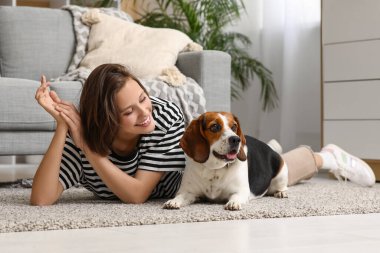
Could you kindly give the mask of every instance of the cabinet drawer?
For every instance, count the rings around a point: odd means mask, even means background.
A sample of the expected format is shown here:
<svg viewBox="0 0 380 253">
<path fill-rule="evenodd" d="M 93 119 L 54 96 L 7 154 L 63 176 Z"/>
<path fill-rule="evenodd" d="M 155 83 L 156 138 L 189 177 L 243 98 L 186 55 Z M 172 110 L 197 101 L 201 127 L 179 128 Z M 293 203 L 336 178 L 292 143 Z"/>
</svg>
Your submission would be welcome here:
<svg viewBox="0 0 380 253">
<path fill-rule="evenodd" d="M 380 80 L 376 80 L 374 81 L 359 81 L 349 82 L 327 83 L 324 84 L 324 93 L 323 97 L 324 109 L 324 119 L 380 119 Z"/>
<path fill-rule="evenodd" d="M 349 43 L 327 45 L 323 47 L 323 57 L 324 81 L 344 81 L 357 80 L 380 79 L 380 40 L 374 40 L 372 41 L 365 41 Z"/>
<path fill-rule="evenodd" d="M 380 0 L 324 0 L 322 4 L 322 32 L 323 44 L 340 42 L 372 39 L 376 38 L 380 38 Z"/>
<path fill-rule="evenodd" d="M 376 160 L 380 159 L 380 120 L 354 121 L 345 121 L 324 121 L 323 140 L 324 145 L 331 143 L 337 144 L 347 151 L 352 153 L 359 157 L 367 159 L 372 159 Z"/>
</svg>

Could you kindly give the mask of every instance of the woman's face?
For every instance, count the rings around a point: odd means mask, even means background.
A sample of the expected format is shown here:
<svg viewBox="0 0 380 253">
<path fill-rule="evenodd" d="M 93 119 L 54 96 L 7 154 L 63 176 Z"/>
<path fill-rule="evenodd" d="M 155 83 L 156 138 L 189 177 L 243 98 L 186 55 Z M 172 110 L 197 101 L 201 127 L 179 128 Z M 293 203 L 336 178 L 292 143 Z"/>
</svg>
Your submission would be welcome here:
<svg viewBox="0 0 380 253">
<path fill-rule="evenodd" d="M 122 89 L 116 94 L 116 103 L 121 113 L 120 116 L 120 127 L 118 135 L 119 137 L 133 138 L 138 135 L 145 134 L 149 133 L 153 131 L 155 127 L 155 123 L 152 116 L 152 106 L 151 101 L 149 97 L 135 80 L 129 78 L 126 83 Z"/>
</svg>

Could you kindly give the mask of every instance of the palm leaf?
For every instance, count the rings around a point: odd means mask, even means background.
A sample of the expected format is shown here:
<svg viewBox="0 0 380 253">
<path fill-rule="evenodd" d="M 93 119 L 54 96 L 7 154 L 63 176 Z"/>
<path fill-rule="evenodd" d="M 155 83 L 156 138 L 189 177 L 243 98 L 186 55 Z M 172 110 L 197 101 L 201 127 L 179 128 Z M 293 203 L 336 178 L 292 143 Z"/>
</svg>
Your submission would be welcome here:
<svg viewBox="0 0 380 253">
<path fill-rule="evenodd" d="M 246 10 L 242 0 L 154 0 L 156 6 L 138 13 L 140 17 L 136 22 L 146 26 L 155 27 L 165 27 L 179 30 L 185 33 L 194 41 L 202 45 L 204 49 L 224 51 L 231 55 L 231 93 L 232 99 L 236 99 L 240 97 L 242 92 L 247 89 L 254 77 L 258 77 L 261 84 L 261 91 L 260 96 L 262 103 L 262 109 L 265 111 L 270 111 L 278 106 L 278 95 L 273 80 L 271 71 L 264 66 L 261 62 L 249 56 L 247 52 L 251 44 L 250 38 L 240 33 L 232 32 L 226 32 L 225 28 L 230 25 L 239 20 L 241 13 Z"/>
</svg>

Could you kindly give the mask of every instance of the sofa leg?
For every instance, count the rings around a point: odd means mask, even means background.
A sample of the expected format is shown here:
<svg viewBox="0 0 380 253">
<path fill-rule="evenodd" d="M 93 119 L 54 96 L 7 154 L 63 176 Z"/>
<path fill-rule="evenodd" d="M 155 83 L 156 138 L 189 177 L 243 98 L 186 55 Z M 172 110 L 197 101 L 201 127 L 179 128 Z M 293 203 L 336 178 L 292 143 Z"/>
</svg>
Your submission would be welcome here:
<svg viewBox="0 0 380 253">
<path fill-rule="evenodd" d="M 19 160 L 24 160 L 28 162 L 27 156 L 25 157 L 11 156 L 4 156 L 0 157 L 0 183 L 10 182 L 14 182 L 20 179 L 30 178 L 34 178 L 33 177 L 38 166 L 38 163 L 23 163 L 25 162 L 20 163 Z"/>
</svg>

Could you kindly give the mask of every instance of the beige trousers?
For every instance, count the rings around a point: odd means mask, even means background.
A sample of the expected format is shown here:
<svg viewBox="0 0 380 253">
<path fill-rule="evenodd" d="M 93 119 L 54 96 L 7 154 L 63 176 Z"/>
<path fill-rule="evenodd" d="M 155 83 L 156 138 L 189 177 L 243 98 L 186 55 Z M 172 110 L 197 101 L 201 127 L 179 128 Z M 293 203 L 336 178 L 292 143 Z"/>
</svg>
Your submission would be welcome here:
<svg viewBox="0 0 380 253">
<path fill-rule="evenodd" d="M 288 167 L 288 187 L 296 184 L 303 180 L 307 180 L 313 177 L 318 171 L 313 153 L 310 147 L 306 146 L 301 146 L 297 148 L 290 151 L 286 153 L 282 154 L 282 159 L 283 158 Z"/>
</svg>

